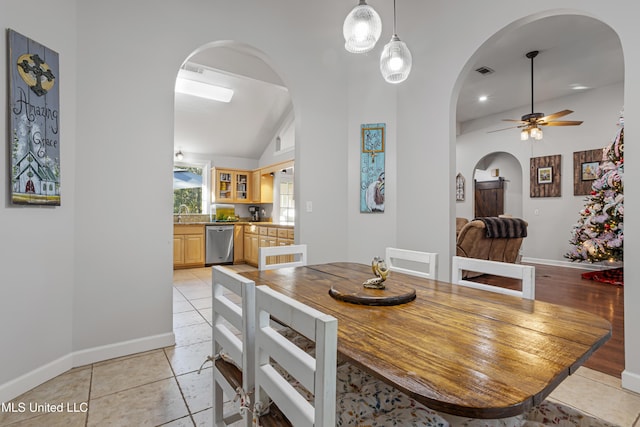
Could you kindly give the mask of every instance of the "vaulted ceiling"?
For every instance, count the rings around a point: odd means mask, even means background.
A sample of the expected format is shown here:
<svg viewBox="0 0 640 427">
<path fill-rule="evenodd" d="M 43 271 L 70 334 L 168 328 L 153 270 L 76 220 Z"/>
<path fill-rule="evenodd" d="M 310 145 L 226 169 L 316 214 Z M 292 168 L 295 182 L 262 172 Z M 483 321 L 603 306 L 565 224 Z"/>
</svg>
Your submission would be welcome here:
<svg viewBox="0 0 640 427">
<path fill-rule="evenodd" d="M 256 51 L 244 45 L 236 44 L 232 46 L 214 47 L 200 51 L 189 58 L 188 66 L 208 69 L 211 84 L 233 89 L 234 95 L 229 103 L 220 102 L 178 93 L 175 97 L 175 119 L 174 142 L 175 149 L 185 152 L 201 154 L 211 157 L 218 156 L 258 159 L 280 128 L 292 109 L 291 99 L 288 91 L 277 74 L 261 59 Z"/>
<path fill-rule="evenodd" d="M 466 76 L 459 95 L 456 114 L 457 123 L 519 108 L 522 115 L 531 112 L 530 60 L 524 55 L 531 50 L 541 51 L 534 61 L 535 104 L 574 93 L 577 87 L 595 88 L 623 81 L 624 69 L 622 50 L 618 37 L 612 29 L 601 22 L 588 17 L 575 15 L 561 15 L 536 20 L 484 44 L 476 53 L 472 70 L 485 66 L 494 71 L 485 75 L 472 71 Z M 194 54 L 188 61 L 214 71 L 214 83 L 235 90 L 233 98 L 228 104 L 176 93 L 175 104 L 175 148 L 186 152 L 203 154 L 210 157 L 219 156 L 258 159 L 279 129 L 287 115 L 291 114 L 292 106 L 289 92 L 277 73 L 261 59 L 259 53 L 246 45 L 235 44 L 230 46 L 208 48 Z M 588 118 L 568 116 L 567 120 L 585 120 Z M 488 96 L 485 102 L 477 101 L 480 95 Z M 413 73 L 428 72 L 414 67 Z M 497 127 L 505 124 L 497 121 Z"/>
<path fill-rule="evenodd" d="M 525 53 L 535 50 L 540 52 L 534 60 L 534 104 L 573 94 L 578 90 L 587 90 L 624 81 L 624 67 L 622 50 L 619 39 L 611 28 L 592 18 L 576 15 L 559 15 L 536 20 L 485 44 L 478 51 L 471 71 L 464 82 L 457 102 L 457 122 L 463 122 L 518 108 L 522 109 L 521 116 L 531 112 L 531 64 Z M 484 75 L 474 70 L 486 66 L 495 72 Z M 580 117 L 567 116 L 565 120 L 584 120 Z M 488 97 L 485 102 L 479 102 L 478 98 L 483 95 Z M 504 117 L 518 119 L 520 117 Z M 555 111 L 545 111 L 549 114 Z"/>
</svg>

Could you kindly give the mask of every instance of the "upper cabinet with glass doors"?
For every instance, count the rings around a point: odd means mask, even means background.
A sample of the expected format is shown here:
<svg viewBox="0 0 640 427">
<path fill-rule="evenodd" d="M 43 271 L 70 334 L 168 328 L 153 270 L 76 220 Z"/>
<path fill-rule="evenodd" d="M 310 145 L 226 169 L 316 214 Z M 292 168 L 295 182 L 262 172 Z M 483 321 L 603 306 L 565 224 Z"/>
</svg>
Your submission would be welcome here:
<svg viewBox="0 0 640 427">
<path fill-rule="evenodd" d="M 215 184 L 214 203 L 243 203 L 250 202 L 250 172 L 246 171 L 234 170 L 213 169 L 213 181 Z"/>
</svg>

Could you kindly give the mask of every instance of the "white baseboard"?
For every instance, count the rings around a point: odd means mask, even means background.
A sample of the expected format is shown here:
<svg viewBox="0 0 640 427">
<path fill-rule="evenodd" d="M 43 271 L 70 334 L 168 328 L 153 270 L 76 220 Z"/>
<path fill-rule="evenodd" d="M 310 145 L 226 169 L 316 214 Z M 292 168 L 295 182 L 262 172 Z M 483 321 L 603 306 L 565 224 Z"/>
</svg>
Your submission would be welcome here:
<svg viewBox="0 0 640 427">
<path fill-rule="evenodd" d="M 71 353 L 59 358 L 33 370 L 5 383 L 0 386 L 0 402 L 7 402 L 35 387 L 67 371 L 73 367 L 72 362 L 73 357 Z"/>
<path fill-rule="evenodd" d="M 93 348 L 70 353 L 5 383 L 0 385 L 0 402 L 7 402 L 41 384 L 73 368 L 114 358 L 175 345 L 175 334 L 171 332 Z"/>
<path fill-rule="evenodd" d="M 560 260 L 538 259 L 540 258 L 523 257 L 522 260 L 523 263 L 528 263 L 545 265 L 558 266 L 563 267 L 596 271 L 602 270 L 614 267 L 622 266 L 622 262 L 618 265 L 606 265 L 594 263 L 587 263 L 575 262 Z"/>
<path fill-rule="evenodd" d="M 98 362 L 114 358 L 142 352 L 160 348 L 170 346 L 175 344 L 175 336 L 173 332 L 131 340 L 83 350 L 73 353 L 73 366 L 76 367 Z"/>
<path fill-rule="evenodd" d="M 622 384 L 623 388 L 640 394 L 640 374 L 631 372 L 625 369 L 621 374 Z"/>
</svg>

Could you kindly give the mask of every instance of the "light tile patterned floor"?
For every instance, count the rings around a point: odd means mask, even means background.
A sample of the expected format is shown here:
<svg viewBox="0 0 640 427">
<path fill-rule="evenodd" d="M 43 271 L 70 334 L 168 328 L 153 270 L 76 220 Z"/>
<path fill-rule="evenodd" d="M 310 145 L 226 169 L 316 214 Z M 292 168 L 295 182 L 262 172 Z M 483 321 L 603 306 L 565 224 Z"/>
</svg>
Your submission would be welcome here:
<svg viewBox="0 0 640 427">
<path fill-rule="evenodd" d="M 24 427 L 89 426 L 208 426 L 212 425 L 211 377 L 210 364 L 206 364 L 201 373 L 196 373 L 211 351 L 211 306 L 210 267 L 200 269 L 180 270 L 174 271 L 174 330 L 177 342 L 174 346 L 75 368 L 37 387 L 14 400 L 17 410 L 21 402 L 27 405 L 24 412 L 0 412 L 0 426 Z M 640 427 L 640 395 L 622 390 L 619 379 L 585 368 L 581 368 L 551 394 L 550 398 L 593 416 L 624 427 Z M 30 411 L 30 402 L 42 404 L 70 403 L 61 413 Z M 235 266 L 236 270 L 247 269 L 242 266 Z"/>
</svg>

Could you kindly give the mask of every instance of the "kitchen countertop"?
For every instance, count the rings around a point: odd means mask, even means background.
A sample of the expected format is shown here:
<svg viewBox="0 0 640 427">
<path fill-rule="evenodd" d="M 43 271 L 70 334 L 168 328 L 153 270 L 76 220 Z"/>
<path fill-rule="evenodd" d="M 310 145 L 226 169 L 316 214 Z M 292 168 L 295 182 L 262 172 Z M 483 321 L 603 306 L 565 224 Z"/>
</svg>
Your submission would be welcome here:
<svg viewBox="0 0 640 427">
<path fill-rule="evenodd" d="M 285 224 L 278 224 L 270 222 L 263 222 L 241 221 L 220 221 L 216 222 L 174 222 L 174 225 L 182 226 L 185 225 L 203 225 L 207 226 L 216 225 L 247 225 L 266 226 L 280 228 L 293 228 L 295 225 Z"/>
</svg>

